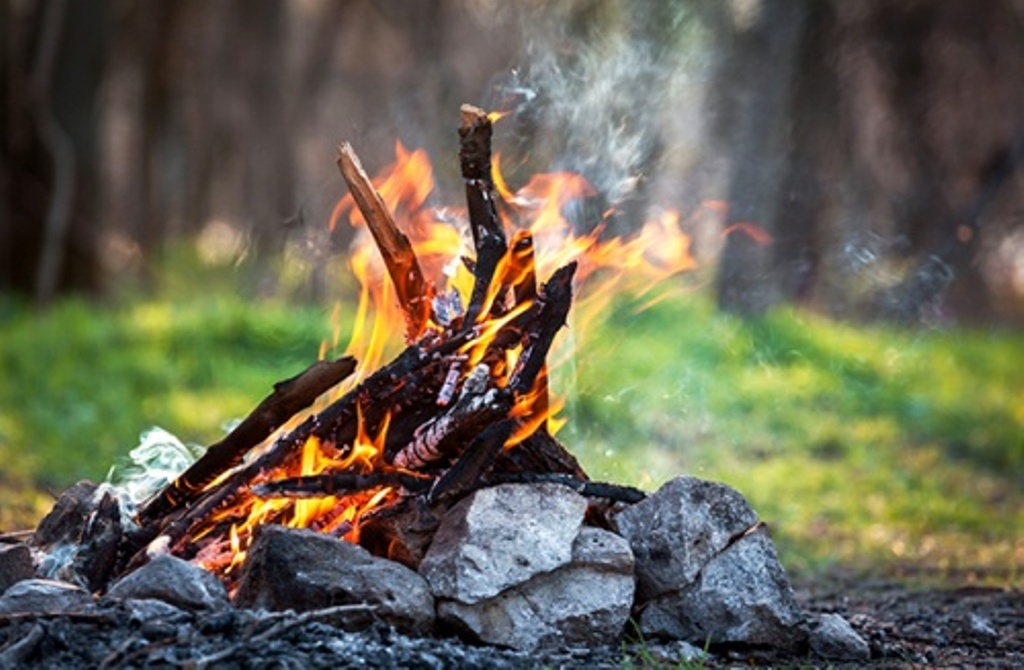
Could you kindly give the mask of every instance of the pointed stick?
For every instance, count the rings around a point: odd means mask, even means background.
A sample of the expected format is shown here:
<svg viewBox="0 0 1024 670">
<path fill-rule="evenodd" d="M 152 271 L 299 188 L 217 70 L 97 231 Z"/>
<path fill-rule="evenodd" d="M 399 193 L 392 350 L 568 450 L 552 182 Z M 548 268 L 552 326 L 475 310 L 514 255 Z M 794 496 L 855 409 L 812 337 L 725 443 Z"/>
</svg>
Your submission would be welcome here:
<svg viewBox="0 0 1024 670">
<path fill-rule="evenodd" d="M 381 196 L 375 189 L 350 144 L 346 142 L 339 146 L 338 166 L 358 208 L 362 214 L 382 256 L 396 290 L 398 299 L 407 321 L 406 339 L 409 343 L 416 341 L 423 333 L 428 321 L 433 290 L 425 280 L 412 246 L 407 236 L 398 229 Z"/>
</svg>

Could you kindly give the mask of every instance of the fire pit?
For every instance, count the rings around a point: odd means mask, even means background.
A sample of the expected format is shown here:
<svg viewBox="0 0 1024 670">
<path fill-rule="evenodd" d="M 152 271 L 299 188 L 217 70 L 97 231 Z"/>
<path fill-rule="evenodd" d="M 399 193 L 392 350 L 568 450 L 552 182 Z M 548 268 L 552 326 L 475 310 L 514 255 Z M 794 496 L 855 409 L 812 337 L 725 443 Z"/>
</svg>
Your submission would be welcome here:
<svg viewBox="0 0 1024 670">
<path fill-rule="evenodd" d="M 291 629 L 314 621 L 349 630 L 385 625 L 414 637 L 456 634 L 467 640 L 524 651 L 616 646 L 628 636 L 684 641 L 710 647 L 765 647 L 842 659 L 866 659 L 868 647 L 839 616 L 811 617 L 797 604 L 765 526 L 739 493 L 723 485 L 680 476 L 650 495 L 632 487 L 592 481 L 554 434 L 552 418 L 561 406 L 548 389 L 548 354 L 572 307 L 574 279 L 593 274 L 607 258 L 639 259 L 629 241 L 599 242 L 600 231 L 566 241 L 554 257 L 540 258 L 534 243 L 559 207 L 540 207 L 529 192 L 512 195 L 492 167 L 491 133 L 497 115 L 466 105 L 461 111 L 459 155 L 474 254 L 455 257 L 400 231 L 384 194 L 391 195 L 387 182 L 373 184 L 349 144 L 340 146 L 338 164 L 351 195 L 340 203 L 331 224 L 347 212 L 369 232 L 391 282 L 364 285 L 364 301 L 374 292 L 380 311 L 397 304 L 407 346 L 385 365 L 374 333 L 360 356 L 318 361 L 296 377 L 282 382 L 238 426 L 125 518 L 126 494 L 112 487 L 81 483 L 65 493 L 29 540 L 0 554 L 0 573 L 6 580 L 0 613 L 78 618 L 109 617 L 174 622 L 181 612 L 201 612 L 190 625 L 236 630 L 240 616 L 277 622 L 248 637 L 263 640 L 284 620 Z M 684 238 L 675 227 L 673 263 L 657 267 L 663 277 L 693 266 Z M 16 659 L 32 659 L 40 650 L 26 642 Z M 525 211 L 535 215 L 530 228 L 516 225 Z M 229 657 L 222 652 L 202 652 L 207 662 Z M 450 280 L 443 288 L 429 277 L 444 275 Z M 320 409 L 300 416 L 320 398 Z"/>
</svg>

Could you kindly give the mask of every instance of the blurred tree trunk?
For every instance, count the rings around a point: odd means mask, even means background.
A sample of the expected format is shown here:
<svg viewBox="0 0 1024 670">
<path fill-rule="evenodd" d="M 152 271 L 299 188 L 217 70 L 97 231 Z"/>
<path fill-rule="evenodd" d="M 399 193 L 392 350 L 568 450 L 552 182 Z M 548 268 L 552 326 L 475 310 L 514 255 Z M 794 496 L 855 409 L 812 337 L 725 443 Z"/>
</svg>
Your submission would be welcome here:
<svg viewBox="0 0 1024 670">
<path fill-rule="evenodd" d="M 992 185 L 1008 183 L 1014 167 L 999 158 L 1011 154 L 1024 105 L 1024 89 L 1017 84 L 1024 60 L 1022 11 L 1001 0 L 972 3 L 926 3 L 903 0 L 805 3 L 765 0 L 744 16 L 725 3 L 708 14 L 722 48 L 713 79 L 710 109 L 717 119 L 715 132 L 730 156 L 727 232 L 717 280 L 717 300 L 723 310 L 753 315 L 780 301 L 811 300 L 834 302 L 834 296 L 855 292 L 845 281 L 864 284 L 863 277 L 840 277 L 845 247 L 873 259 L 865 307 L 877 316 L 912 321 L 948 308 L 963 317 L 986 312 L 987 291 L 975 259 L 983 230 L 981 217 L 990 215 L 1000 190 Z M 868 250 L 867 238 L 884 240 Z M 901 275 L 897 281 L 876 279 Z"/>
<path fill-rule="evenodd" d="M 813 29 L 806 4 L 779 0 L 765 0 L 753 16 L 720 15 L 720 33 L 728 42 L 718 66 L 715 106 L 721 115 L 716 130 L 727 146 L 730 157 L 727 239 L 721 256 L 717 284 L 717 300 L 721 309 L 742 314 L 759 313 L 779 299 L 780 290 L 774 275 L 775 266 L 771 241 L 780 235 L 780 195 L 786 186 L 793 155 L 791 151 L 791 123 L 801 47 Z"/>
<path fill-rule="evenodd" d="M 2 101 L 0 136 L 0 288 L 35 296 L 38 303 L 46 304 L 60 291 L 96 291 L 101 279 L 99 224 L 96 217 L 98 93 L 104 70 L 110 31 L 109 5 L 106 0 L 51 0 L 35 3 L 3 3 L 0 13 L 0 38 L 3 44 L 3 65 L 0 74 L 0 97 Z"/>
</svg>

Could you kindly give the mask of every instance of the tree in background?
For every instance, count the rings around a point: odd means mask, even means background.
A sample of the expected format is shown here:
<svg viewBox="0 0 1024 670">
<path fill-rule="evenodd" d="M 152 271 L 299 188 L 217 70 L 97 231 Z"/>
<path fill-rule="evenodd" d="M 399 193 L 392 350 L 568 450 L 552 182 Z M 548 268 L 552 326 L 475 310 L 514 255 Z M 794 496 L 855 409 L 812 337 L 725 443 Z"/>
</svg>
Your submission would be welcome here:
<svg viewBox="0 0 1024 670">
<path fill-rule="evenodd" d="M 0 43 L 3 53 L 0 71 L 0 289 L 20 291 L 45 304 L 58 293 L 71 289 L 94 291 L 99 287 L 101 272 L 98 243 L 97 195 L 99 182 L 98 129 L 100 121 L 97 99 L 104 74 L 110 29 L 110 16 L 107 0 L 48 0 L 35 3 L 4 2 L 0 7 Z"/>
<path fill-rule="evenodd" d="M 968 3 L 891 0 L 796 2 L 781 0 L 637 3 L 624 0 L 423 0 L 283 0 L 206 2 L 202 0 L 9 0 L 1 4 L 0 287 L 48 301 L 55 293 L 141 278 L 169 245 L 213 230 L 230 232 L 235 258 L 258 256 L 266 276 L 283 250 L 308 270 L 313 295 L 333 252 L 345 250 L 350 230 L 327 235 L 324 221 L 343 189 L 332 162 L 335 142 L 351 139 L 372 173 L 391 159 L 395 138 L 428 151 L 438 173 L 438 205 L 450 200 L 442 190 L 459 179 L 449 156 L 457 105 L 469 101 L 514 112 L 496 128 L 506 171 L 520 185 L 533 171 L 574 170 L 588 177 L 598 194 L 573 220 L 627 235 L 660 207 L 692 212 L 705 200 L 727 201 L 730 214 L 723 231 L 700 223 L 694 242 L 704 266 L 718 265 L 717 300 L 725 310 L 753 315 L 779 302 L 798 301 L 840 314 L 861 313 L 913 321 L 951 309 L 957 316 L 1019 314 L 1024 287 L 1024 234 L 1019 223 L 1021 171 L 1015 169 L 1024 135 L 1024 91 L 1015 76 L 1024 69 L 1024 9 L 1009 0 Z M 995 290 L 997 259 L 1009 259 L 1021 286 L 1002 292 Z"/>
<path fill-rule="evenodd" d="M 818 301 L 839 312 L 854 302 L 866 274 L 873 275 L 860 304 L 873 314 L 910 322 L 950 307 L 960 316 L 984 315 L 990 291 L 983 285 L 977 254 L 1019 223 L 1011 213 L 1024 203 L 1019 189 L 1005 188 L 1012 182 L 1024 138 L 1024 90 L 1017 83 L 1024 64 L 1024 14 L 1018 5 L 996 0 L 968 4 L 881 0 L 866 2 L 790 3 L 784 0 L 723 4 L 708 16 L 723 44 L 712 88 L 711 110 L 718 117 L 717 136 L 730 156 L 728 237 L 721 259 L 716 290 L 721 308 L 750 315 L 781 301 Z"/>
</svg>

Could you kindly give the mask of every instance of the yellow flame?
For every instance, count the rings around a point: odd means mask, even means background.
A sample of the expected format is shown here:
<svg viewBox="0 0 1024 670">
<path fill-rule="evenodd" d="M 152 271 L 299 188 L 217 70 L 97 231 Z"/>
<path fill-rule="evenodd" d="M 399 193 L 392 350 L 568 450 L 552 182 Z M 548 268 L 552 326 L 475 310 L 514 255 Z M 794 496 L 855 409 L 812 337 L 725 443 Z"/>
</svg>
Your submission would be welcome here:
<svg viewBox="0 0 1024 670">
<path fill-rule="evenodd" d="M 503 292 L 527 280 L 531 271 L 539 288 L 555 269 L 573 260 L 578 262 L 572 322 L 578 343 L 589 322 L 599 316 L 615 295 L 627 290 L 646 297 L 651 305 L 663 295 L 650 289 L 678 273 L 696 268 L 690 241 L 677 212 L 670 209 L 655 216 L 630 237 L 604 239 L 603 221 L 615 214 L 610 209 L 590 232 L 578 235 L 564 213 L 575 202 L 594 196 L 594 189 L 579 174 L 559 173 L 536 175 L 523 187 L 513 191 L 502 173 L 500 156 L 496 154 L 491 165 L 495 189 L 503 202 L 498 209 L 510 240 L 508 253 L 499 263 L 471 339 L 458 352 L 467 357 L 462 374 L 467 374 L 482 360 L 498 332 L 534 304 L 526 298 L 504 313 Z M 237 503 L 212 515 L 210 523 L 196 531 L 193 540 L 207 542 L 196 561 L 223 575 L 241 565 L 257 525 L 271 521 L 298 527 L 314 527 L 357 542 L 367 513 L 398 498 L 398 493 L 387 486 L 363 491 L 304 499 L 242 497 Z M 464 209 L 435 210 L 426 204 L 434 188 L 432 166 L 423 150 L 410 151 L 396 142 L 396 161 L 372 180 L 400 230 L 408 236 L 427 281 L 459 292 L 465 304 L 474 280 L 459 258 L 469 254 L 465 236 L 450 223 L 464 218 Z M 404 345 L 405 321 L 382 260 L 349 194 L 332 209 L 329 225 L 333 229 L 345 220 L 356 229 L 349 261 L 360 286 L 352 333 L 345 351 L 357 357 L 360 367 L 338 390 L 338 394 L 352 389 Z M 357 436 L 351 445 L 324 444 L 314 437 L 306 441 L 296 461 L 260 476 L 259 481 L 332 473 L 370 473 L 386 466 L 382 456 L 391 417 L 386 415 L 373 435 L 357 402 Z M 548 391 L 546 369 L 531 392 L 520 398 L 510 415 L 519 422 L 505 446 L 511 449 L 546 423 L 553 434 L 565 423 L 558 415 L 566 401 Z M 500 386 L 515 368 L 523 349 L 518 345 L 508 349 L 500 360 L 489 361 L 492 377 Z M 333 336 L 320 347 L 320 359 L 340 346 L 341 303 L 337 303 L 329 316 Z M 726 203 L 708 200 L 692 215 L 691 226 L 700 217 L 725 217 Z M 551 370 L 569 359 L 572 350 L 565 349 L 547 357 Z M 230 524 L 226 537 L 213 537 L 226 524 Z M 494 123 L 504 115 L 493 112 L 489 117 Z M 441 326 L 432 322 L 427 329 L 439 330 Z"/>
</svg>

